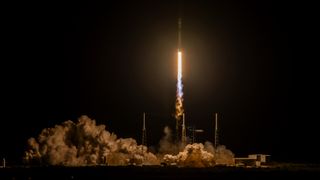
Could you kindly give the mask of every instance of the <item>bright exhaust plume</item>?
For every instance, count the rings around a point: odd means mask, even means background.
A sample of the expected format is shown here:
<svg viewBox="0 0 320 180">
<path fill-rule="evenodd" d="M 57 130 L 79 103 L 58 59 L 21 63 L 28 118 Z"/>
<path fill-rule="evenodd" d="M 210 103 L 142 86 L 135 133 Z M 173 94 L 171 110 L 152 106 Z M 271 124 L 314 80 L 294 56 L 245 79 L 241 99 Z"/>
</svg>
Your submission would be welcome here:
<svg viewBox="0 0 320 180">
<path fill-rule="evenodd" d="M 178 55 L 177 62 L 178 63 L 177 70 L 177 84 L 176 101 L 176 107 L 175 105 L 176 111 L 175 116 L 178 121 L 181 117 L 184 111 L 183 106 L 183 91 L 182 74 L 182 53 L 179 49 L 178 51 Z"/>
</svg>

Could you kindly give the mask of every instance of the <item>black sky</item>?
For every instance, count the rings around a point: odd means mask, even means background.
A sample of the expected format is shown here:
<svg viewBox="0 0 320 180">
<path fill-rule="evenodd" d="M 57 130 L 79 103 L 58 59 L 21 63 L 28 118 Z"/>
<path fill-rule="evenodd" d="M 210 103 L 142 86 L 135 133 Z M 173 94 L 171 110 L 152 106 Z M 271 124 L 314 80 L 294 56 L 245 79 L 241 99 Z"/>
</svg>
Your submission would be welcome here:
<svg viewBox="0 0 320 180">
<path fill-rule="evenodd" d="M 50 127 L 69 119 L 75 120 L 81 115 L 85 114 L 107 125 L 107 129 L 123 137 L 134 137 L 140 144 L 141 112 L 147 112 L 148 143 L 155 146 L 162 135 L 162 130 L 165 125 L 175 126 L 173 117 L 176 86 L 177 20 L 179 16 L 179 1 L 108 1 L 103 4 L 95 3 L 60 4 L 21 4 L 8 15 L 7 21 L 9 29 L 5 39 L 6 45 L 2 69 L 3 77 L 3 100 L 4 114 L 1 127 L 1 141 L 0 156 L 16 162 L 21 159 L 28 138 L 39 134 L 43 128 Z M 305 119 L 303 124 L 297 123 L 300 115 L 296 96 L 294 92 L 293 64 L 298 58 L 296 53 L 297 31 L 295 27 L 299 24 L 295 11 L 289 4 L 269 1 L 186 1 L 180 4 L 182 8 L 182 45 L 184 53 L 184 97 L 187 122 L 205 130 L 199 140 L 213 140 L 212 124 L 214 112 L 219 112 L 221 116 L 220 127 L 220 142 L 224 144 L 238 156 L 254 153 L 269 153 L 278 161 L 319 162 L 314 140 L 316 134 L 313 121 Z"/>
</svg>

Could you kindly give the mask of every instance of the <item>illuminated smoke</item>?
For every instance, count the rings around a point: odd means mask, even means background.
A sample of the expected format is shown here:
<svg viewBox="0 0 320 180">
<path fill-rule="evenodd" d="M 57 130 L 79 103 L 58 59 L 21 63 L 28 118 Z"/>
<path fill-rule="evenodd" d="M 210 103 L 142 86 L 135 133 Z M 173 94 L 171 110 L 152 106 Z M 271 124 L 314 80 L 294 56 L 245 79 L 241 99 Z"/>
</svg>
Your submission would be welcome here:
<svg viewBox="0 0 320 180">
<path fill-rule="evenodd" d="M 48 128 L 43 130 L 37 139 L 31 137 L 28 141 L 29 148 L 25 153 L 24 160 L 29 163 L 33 162 L 37 163 L 53 165 L 63 165 L 70 166 L 91 165 L 99 164 L 116 165 L 152 165 L 159 164 L 159 162 L 155 155 L 147 151 L 147 147 L 141 145 L 137 145 L 137 142 L 131 138 L 122 139 L 122 138 L 117 139 L 116 135 L 105 130 L 105 125 L 96 125 L 95 120 L 92 120 L 86 116 L 81 116 L 76 124 L 69 120 L 52 128 Z"/>
<path fill-rule="evenodd" d="M 179 49 L 178 54 L 178 63 L 177 80 L 177 84 L 176 101 L 176 109 L 175 118 L 179 120 L 184 111 L 183 106 L 183 92 L 182 75 L 182 53 Z"/>
<path fill-rule="evenodd" d="M 213 144 L 210 142 L 206 141 L 204 145 L 204 149 L 210 153 L 214 155 L 214 160 L 216 165 L 233 165 L 235 164 L 234 159 L 234 155 L 231 150 L 227 149 L 226 146 L 222 145 L 219 145 L 215 150 Z"/>
<path fill-rule="evenodd" d="M 168 154 L 164 156 L 163 160 L 166 164 L 173 165 L 183 166 L 200 167 L 206 167 L 213 166 L 214 164 L 214 155 L 204 150 L 204 148 L 203 144 L 190 144 L 186 145 L 184 150 L 175 155 Z"/>
<path fill-rule="evenodd" d="M 164 135 L 160 141 L 159 144 L 159 148 L 158 153 L 159 151 L 158 157 L 163 157 L 163 155 L 168 154 L 175 154 L 179 153 L 180 150 L 183 150 L 184 147 L 182 143 L 180 142 L 176 142 L 173 140 L 172 133 L 171 129 L 167 126 L 164 129 Z"/>
<path fill-rule="evenodd" d="M 28 147 L 24 157 L 25 162 L 30 164 L 76 166 L 97 165 L 124 166 L 125 165 L 159 165 L 162 163 L 169 165 L 176 165 L 182 167 L 208 167 L 218 165 L 234 165 L 234 154 L 224 146 L 218 146 L 216 150 L 209 141 L 204 144 L 198 143 L 184 146 L 180 143 L 174 143 L 170 129 L 167 127 L 164 128 L 164 137 L 160 140 L 158 152 L 156 155 L 148 151 L 147 147 L 142 145 L 138 145 L 135 139 L 129 138 L 119 138 L 113 133 L 108 132 L 103 125 L 96 125 L 96 121 L 91 119 L 86 116 L 81 116 L 76 123 L 71 121 L 66 121 L 61 124 L 51 128 L 43 129 L 38 138 L 30 138 L 28 141 Z"/>
<path fill-rule="evenodd" d="M 214 150 L 213 146 L 207 143 L 204 145 L 200 143 L 195 143 L 193 144 L 189 144 L 185 146 L 184 150 L 180 152 L 176 155 L 166 154 L 163 158 L 163 163 L 167 164 L 168 165 L 176 165 L 182 167 L 209 167 L 217 165 L 234 165 L 234 159 L 233 161 L 234 156 L 232 152 L 228 150 L 223 146 L 217 148 L 217 150 Z"/>
<path fill-rule="evenodd" d="M 215 149 L 211 142 L 205 142 L 205 144 L 199 143 L 189 144 L 185 146 L 181 142 L 176 144 L 173 140 L 171 131 L 168 127 L 164 127 L 164 137 L 160 141 L 159 154 L 158 152 L 157 156 L 161 162 L 167 165 L 176 165 L 182 167 L 208 167 L 218 165 L 234 165 L 234 154 L 223 145 L 219 146 Z"/>
</svg>

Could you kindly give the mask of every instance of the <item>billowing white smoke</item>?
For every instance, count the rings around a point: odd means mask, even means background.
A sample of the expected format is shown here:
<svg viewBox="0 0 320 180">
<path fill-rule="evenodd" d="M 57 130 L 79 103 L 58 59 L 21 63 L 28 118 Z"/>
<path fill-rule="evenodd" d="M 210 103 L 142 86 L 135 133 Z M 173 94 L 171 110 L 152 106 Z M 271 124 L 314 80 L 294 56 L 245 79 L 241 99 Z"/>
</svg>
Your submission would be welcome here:
<svg viewBox="0 0 320 180">
<path fill-rule="evenodd" d="M 157 154 L 158 158 L 165 164 L 170 165 L 175 165 L 183 167 L 185 166 L 192 167 L 208 167 L 218 165 L 234 165 L 234 154 L 223 145 L 219 146 L 215 149 L 212 144 L 212 143 L 207 141 L 204 145 L 200 143 L 189 144 L 184 147 L 181 143 L 173 143 L 171 131 L 168 127 L 164 127 L 164 137 L 160 141 L 159 154 Z"/>
<path fill-rule="evenodd" d="M 105 125 L 99 125 L 97 127 L 95 120 L 92 120 L 86 116 L 81 116 L 76 124 L 70 120 L 58 125 L 53 128 L 48 128 L 43 130 L 37 139 L 31 138 L 28 140 L 29 148 L 25 153 L 24 160 L 28 162 L 36 161 L 44 164 L 73 166 L 101 164 L 114 165 L 127 165 L 131 164 L 138 165 L 152 165 L 159 164 L 159 162 L 155 155 L 147 151 L 147 147 L 141 145 L 137 145 L 137 142 L 131 138 L 122 139 L 122 138 L 117 139 L 116 135 L 105 130 Z"/>
<path fill-rule="evenodd" d="M 204 149 L 214 155 L 214 160 L 216 165 L 233 165 L 235 164 L 234 159 L 234 155 L 231 150 L 227 149 L 226 148 L 224 145 L 219 145 L 215 150 L 214 148 L 212 144 L 212 143 L 207 141 L 206 143 L 205 141 Z"/>
<path fill-rule="evenodd" d="M 184 149 L 184 146 L 179 142 L 175 142 L 173 141 L 172 132 L 171 130 L 167 125 L 164 129 L 164 135 L 160 141 L 159 144 L 159 151 L 158 157 L 163 157 L 163 155 L 168 154 L 176 154 L 180 151 Z"/>
<path fill-rule="evenodd" d="M 209 167 L 217 165 L 234 165 L 234 159 L 233 161 L 234 156 L 232 152 L 231 151 L 226 149 L 225 146 L 219 146 L 215 151 L 211 143 L 206 142 L 205 147 L 203 144 L 199 143 L 189 144 L 185 146 L 184 150 L 180 152 L 176 155 L 166 154 L 163 158 L 163 162 L 168 165 L 175 165 L 183 167 Z"/>
<path fill-rule="evenodd" d="M 182 152 L 180 152 L 176 155 L 171 155 L 169 154 L 165 155 L 163 159 L 164 163 L 168 164 L 170 165 L 175 164 L 179 166 L 201 167 L 203 167 L 214 166 L 214 155 L 204 150 L 204 148 L 203 144 L 188 144 Z"/>
<path fill-rule="evenodd" d="M 92 120 L 86 116 L 81 116 L 76 124 L 69 120 L 52 128 L 48 128 L 43 130 L 37 139 L 31 137 L 28 141 L 29 148 L 25 153 L 24 160 L 28 163 L 36 163 L 53 165 L 77 166 L 102 164 L 111 165 L 159 165 L 161 162 L 168 165 L 173 165 L 195 167 L 208 167 L 220 164 L 227 165 L 234 165 L 233 153 L 224 146 L 220 146 L 215 149 L 209 141 L 204 144 L 189 144 L 185 147 L 180 143 L 173 143 L 171 131 L 167 126 L 164 130 L 165 135 L 160 141 L 160 147 L 157 156 L 148 151 L 147 147 L 142 145 L 137 145 L 137 142 L 131 138 L 119 138 L 114 134 L 107 131 L 104 125 L 96 125 L 95 120 Z"/>
</svg>

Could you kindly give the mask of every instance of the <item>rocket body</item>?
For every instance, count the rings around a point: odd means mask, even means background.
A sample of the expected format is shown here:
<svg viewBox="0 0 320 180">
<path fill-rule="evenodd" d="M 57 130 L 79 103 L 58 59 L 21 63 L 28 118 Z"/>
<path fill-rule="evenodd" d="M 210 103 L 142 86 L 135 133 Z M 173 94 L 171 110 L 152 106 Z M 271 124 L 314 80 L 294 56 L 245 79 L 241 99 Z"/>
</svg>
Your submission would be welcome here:
<svg viewBox="0 0 320 180">
<path fill-rule="evenodd" d="M 181 35 L 182 21 L 180 17 L 178 20 L 178 51 L 182 52 L 181 51 Z"/>
</svg>

